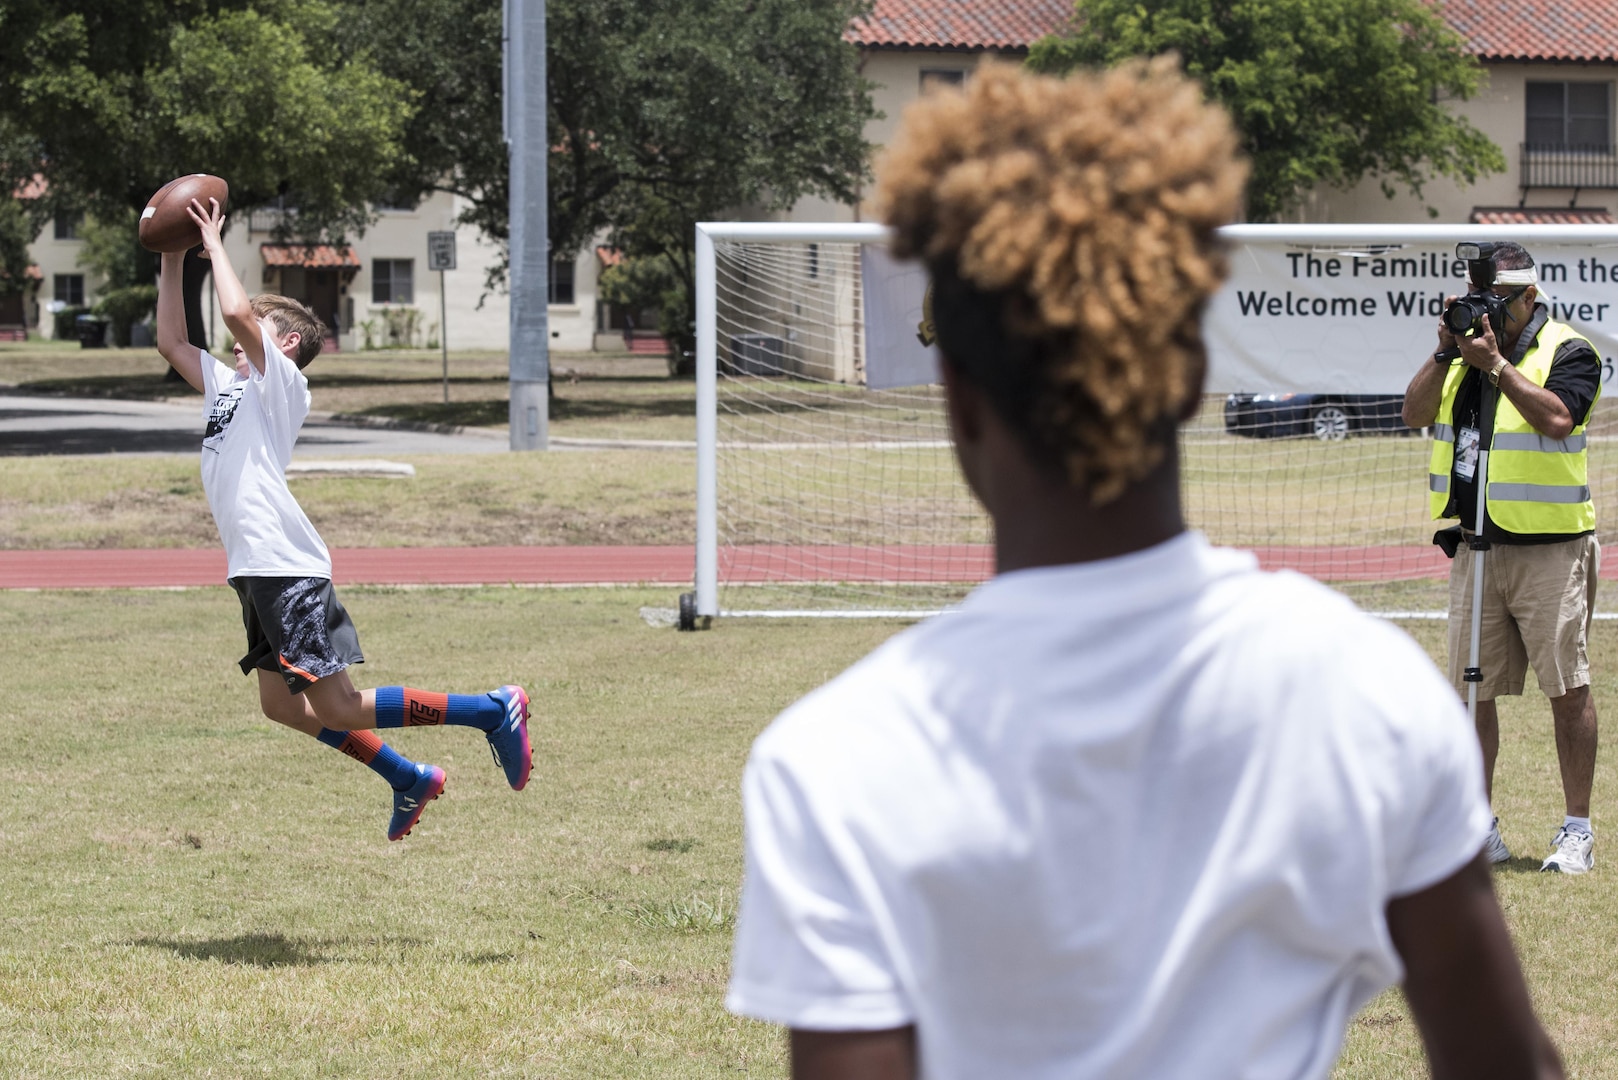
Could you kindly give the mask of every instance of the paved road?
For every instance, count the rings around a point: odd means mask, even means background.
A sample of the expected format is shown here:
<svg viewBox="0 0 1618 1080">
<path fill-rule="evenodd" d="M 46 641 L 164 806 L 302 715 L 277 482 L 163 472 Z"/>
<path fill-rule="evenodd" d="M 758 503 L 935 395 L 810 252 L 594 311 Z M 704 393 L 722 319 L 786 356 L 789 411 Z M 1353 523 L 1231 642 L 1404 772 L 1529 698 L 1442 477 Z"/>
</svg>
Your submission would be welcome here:
<svg viewBox="0 0 1618 1080">
<path fill-rule="evenodd" d="M 0 394 L 0 456 L 199 453 L 203 422 L 198 405 L 172 403 Z M 381 457 L 426 454 L 494 453 L 508 450 L 506 435 L 472 429 L 455 435 L 387 427 L 364 427 L 334 421 L 317 413 L 306 422 L 296 447 L 294 460 L 331 457 Z"/>
</svg>

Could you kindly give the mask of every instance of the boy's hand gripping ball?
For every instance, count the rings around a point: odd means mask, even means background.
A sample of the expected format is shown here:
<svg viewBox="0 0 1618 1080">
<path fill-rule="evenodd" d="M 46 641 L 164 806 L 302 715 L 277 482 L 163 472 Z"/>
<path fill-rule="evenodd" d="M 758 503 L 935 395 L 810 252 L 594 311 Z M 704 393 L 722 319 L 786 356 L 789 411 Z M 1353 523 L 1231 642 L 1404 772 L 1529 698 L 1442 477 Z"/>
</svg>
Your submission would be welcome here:
<svg viewBox="0 0 1618 1080">
<path fill-rule="evenodd" d="M 202 243 L 200 231 L 185 211 L 193 198 L 206 208 L 210 197 L 217 199 L 222 211 L 226 208 L 229 188 L 225 180 L 211 174 L 196 173 L 177 178 L 165 185 L 152 196 L 142 214 L 139 224 L 139 241 L 149 251 L 164 253 L 184 252 Z"/>
</svg>

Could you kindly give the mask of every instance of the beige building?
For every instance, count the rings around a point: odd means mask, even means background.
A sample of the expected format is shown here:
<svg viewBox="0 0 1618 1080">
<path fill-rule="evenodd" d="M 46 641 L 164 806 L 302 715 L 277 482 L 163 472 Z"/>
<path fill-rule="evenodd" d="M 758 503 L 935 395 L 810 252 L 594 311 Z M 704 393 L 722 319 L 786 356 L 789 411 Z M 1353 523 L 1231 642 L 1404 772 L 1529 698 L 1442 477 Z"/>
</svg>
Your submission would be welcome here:
<svg viewBox="0 0 1618 1080">
<path fill-rule="evenodd" d="M 309 247 L 274 243 L 273 231 L 281 212 L 272 207 L 253 210 L 228 222 L 225 240 L 233 264 L 249 293 L 279 292 L 306 302 L 333 328 L 335 348 L 348 351 L 394 346 L 437 347 L 446 339 L 452 348 L 505 350 L 509 333 L 509 298 L 505 292 L 486 290 L 486 272 L 498 255 L 495 247 L 473 229 L 454 225 L 460 209 L 457 197 L 438 192 L 413 209 L 379 208 L 367 233 L 345 246 L 320 245 Z M 44 230 L 29 250 L 38 275 L 37 292 L 21 297 L 20 314 L 29 329 L 53 337 L 56 310 L 93 305 L 104 283 L 79 262 L 84 250 L 77 219 L 65 214 Z M 573 259 L 552 264 L 549 313 L 552 348 L 569 351 L 588 351 L 595 345 L 597 253 L 589 249 Z M 428 233 L 455 232 L 456 270 L 429 271 Z M 211 340 L 222 341 L 224 333 L 215 308 L 205 296 L 204 312 L 211 312 Z"/>
<path fill-rule="evenodd" d="M 1614 83 L 1618 78 L 1618 23 L 1609 18 L 1609 5 L 1574 0 L 1553 5 L 1539 0 L 1444 0 L 1441 11 L 1486 70 L 1485 82 L 1472 100 L 1447 103 L 1503 149 L 1508 169 L 1468 187 L 1445 179 L 1428 183 L 1421 200 L 1403 191 L 1385 198 L 1375 177 L 1344 190 L 1324 187 L 1310 194 L 1293 215 L 1299 222 L 1366 223 L 1553 221 L 1609 222 L 1618 196 L 1618 153 L 1614 141 Z M 862 73 L 875 84 L 875 103 L 884 115 L 868 124 L 865 137 L 879 149 L 889 141 L 905 106 L 939 83 L 958 83 L 988 57 L 1022 60 L 1033 41 L 1067 27 L 1073 12 L 1072 0 L 875 0 L 870 14 L 852 23 L 844 37 L 860 49 Z M 861 211 L 820 200 L 803 200 L 786 216 L 795 221 L 856 221 Z"/>
<path fill-rule="evenodd" d="M 1429 182 L 1421 200 L 1401 191 L 1389 200 L 1373 178 L 1346 190 L 1323 188 L 1312 193 L 1298 210 L 1297 221 L 1312 223 L 1454 222 L 1503 223 L 1611 222 L 1618 191 L 1618 157 L 1614 141 L 1614 84 L 1618 77 L 1618 24 L 1611 19 L 1609 5 L 1575 1 L 1553 5 L 1531 0 L 1504 0 L 1496 4 L 1451 0 L 1443 5 L 1443 14 L 1484 67 L 1487 75 L 1475 98 L 1447 103 L 1454 113 L 1465 117 L 1505 152 L 1507 169 L 1468 187 L 1445 179 Z"/>
</svg>

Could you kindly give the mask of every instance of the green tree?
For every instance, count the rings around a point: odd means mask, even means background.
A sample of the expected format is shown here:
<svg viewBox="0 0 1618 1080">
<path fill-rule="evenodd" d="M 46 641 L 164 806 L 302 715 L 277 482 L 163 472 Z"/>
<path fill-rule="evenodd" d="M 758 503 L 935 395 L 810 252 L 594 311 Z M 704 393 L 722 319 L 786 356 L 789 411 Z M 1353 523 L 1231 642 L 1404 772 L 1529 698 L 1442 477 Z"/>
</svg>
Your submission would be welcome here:
<svg viewBox="0 0 1618 1080">
<path fill-rule="evenodd" d="M 1466 99 L 1476 91 L 1484 72 L 1432 5 L 1418 0 L 1091 0 L 1078 0 L 1071 31 L 1036 42 L 1027 61 L 1036 70 L 1059 74 L 1080 66 L 1110 65 L 1128 57 L 1178 52 L 1188 72 L 1231 111 L 1253 165 L 1246 214 L 1254 221 L 1275 220 L 1318 184 L 1346 186 L 1373 175 L 1390 198 L 1401 185 L 1420 198 L 1425 182 L 1437 175 L 1468 183 L 1506 167 L 1502 151 L 1470 123 L 1446 109 L 1443 99 Z"/>
<path fill-rule="evenodd" d="M 103 283 L 92 311 L 110 321 L 114 344 L 125 347 L 130 343 L 131 326 L 155 311 L 157 296 L 152 257 L 138 245 L 139 217 L 133 210 L 123 209 L 108 216 L 86 219 L 81 228 L 83 244 L 78 263 L 95 271 Z"/>
<path fill-rule="evenodd" d="M 282 236 L 339 238 L 347 229 L 363 229 L 386 174 L 400 156 L 400 138 L 412 105 L 406 86 L 379 73 L 364 53 L 339 47 L 339 9 L 321 0 L 0 0 L 0 128 L 17 136 L 4 171 L 37 173 L 47 180 L 51 201 L 69 201 L 95 218 L 120 223 L 166 181 L 189 172 L 214 172 L 230 181 L 232 219 L 255 207 L 289 198 L 299 214 L 283 219 Z M 202 273 L 187 272 L 187 310 L 199 324 Z"/>
<path fill-rule="evenodd" d="M 667 256 L 676 270 L 674 287 L 689 292 L 694 222 L 747 207 L 755 211 L 781 208 L 812 192 L 850 204 L 856 199 L 869 157 L 862 126 L 875 113 L 853 49 L 840 38 L 848 20 L 866 6 L 861 0 L 547 0 L 549 238 L 553 254 L 566 258 L 608 227 L 632 255 Z M 500 10 L 491 0 L 353 0 L 341 31 L 350 48 L 365 47 L 386 74 L 409 83 L 420 97 L 392 181 L 400 195 L 415 199 L 433 190 L 453 191 L 469 204 L 462 218 L 499 242 L 508 239 L 508 160 L 502 139 Z M 674 320 L 673 334 L 689 344 L 689 313 Z"/>
<path fill-rule="evenodd" d="M 666 258 L 677 282 L 664 301 L 664 333 L 674 346 L 673 365 L 693 349 L 694 225 L 699 220 L 725 218 L 744 208 L 755 213 L 784 209 L 804 196 L 817 195 L 847 204 L 856 203 L 867 175 L 870 148 L 863 138 L 864 124 L 875 115 L 869 84 L 859 75 L 857 51 L 841 38 L 848 21 L 869 6 L 857 0 L 720 0 L 699 6 L 663 0 L 629 5 L 619 25 L 620 105 L 616 138 L 599 149 L 621 178 L 609 204 L 614 243 L 630 256 Z M 569 153 L 585 150 L 594 129 L 564 132 Z"/>
<path fill-rule="evenodd" d="M 34 167 L 37 156 L 31 142 L 0 115 L 0 296 L 11 296 L 28 288 L 27 270 L 31 262 L 29 247 L 50 218 L 50 208 L 40 199 L 32 196 Z"/>
<path fill-rule="evenodd" d="M 24 202 L 7 193 L 0 200 L 0 296 L 10 296 L 25 290 L 28 282 L 27 273 L 30 261 L 28 248 L 38 230 L 30 219 Z"/>
<path fill-rule="evenodd" d="M 139 210 L 157 187 L 184 172 L 211 171 L 231 181 L 233 205 L 240 211 L 294 194 L 306 228 L 363 226 L 365 203 L 380 192 L 380 177 L 401 154 L 399 141 L 410 106 L 406 88 L 376 71 L 365 56 L 343 52 L 335 42 L 339 11 L 321 0 L 179 0 L 136 0 L 112 5 L 92 0 L 0 0 L 0 113 L 34 137 L 40 171 L 52 185 L 70 191 L 92 215 L 126 207 Z"/>
</svg>

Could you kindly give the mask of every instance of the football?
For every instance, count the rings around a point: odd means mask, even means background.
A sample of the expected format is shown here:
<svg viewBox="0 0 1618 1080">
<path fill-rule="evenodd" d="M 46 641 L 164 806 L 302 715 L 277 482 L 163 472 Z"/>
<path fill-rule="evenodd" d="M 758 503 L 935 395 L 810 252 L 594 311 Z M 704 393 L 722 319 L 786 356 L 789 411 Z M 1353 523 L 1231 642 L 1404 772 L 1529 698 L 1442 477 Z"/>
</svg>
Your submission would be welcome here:
<svg viewBox="0 0 1618 1080">
<path fill-rule="evenodd" d="M 139 224 L 139 241 L 145 249 L 155 252 L 183 252 L 201 243 L 200 231 L 185 210 L 194 197 L 207 210 L 209 197 L 217 199 L 222 211 L 226 208 L 229 188 L 225 180 L 215 175 L 197 173 L 180 177 L 166 184 L 153 195 L 144 209 Z"/>
</svg>

